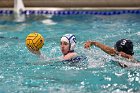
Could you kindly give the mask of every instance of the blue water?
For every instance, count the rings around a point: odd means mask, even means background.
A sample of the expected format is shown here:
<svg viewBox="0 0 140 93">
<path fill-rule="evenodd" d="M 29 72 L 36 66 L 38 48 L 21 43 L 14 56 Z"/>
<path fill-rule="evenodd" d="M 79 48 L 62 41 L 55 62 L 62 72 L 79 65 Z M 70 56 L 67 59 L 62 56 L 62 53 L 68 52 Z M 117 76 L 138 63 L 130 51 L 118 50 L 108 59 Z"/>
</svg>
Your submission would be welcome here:
<svg viewBox="0 0 140 93">
<path fill-rule="evenodd" d="M 83 46 L 84 42 L 88 40 L 95 40 L 103 43 L 109 46 L 113 47 L 116 41 L 123 38 L 127 38 L 132 40 L 134 44 L 134 50 L 135 54 L 134 57 L 140 61 L 140 37 L 140 15 L 130 14 L 125 14 L 123 15 L 102 16 L 98 15 L 64 15 L 54 16 L 49 18 L 42 16 L 28 16 L 25 22 L 18 23 L 13 21 L 13 16 L 0 16 L 0 93 L 117 93 L 136 92 L 140 92 L 140 72 L 139 68 L 131 67 L 133 68 L 121 68 L 117 63 L 113 62 L 111 57 L 100 50 L 99 48 L 93 47 L 89 50 L 84 49 Z M 77 41 L 76 52 L 79 54 L 86 55 L 88 59 L 86 61 L 86 65 L 74 66 L 60 62 L 50 61 L 50 62 L 42 60 L 28 51 L 25 45 L 25 39 L 27 35 L 32 32 L 37 32 L 41 34 L 45 39 L 45 44 L 41 50 L 43 54 L 50 58 L 61 56 L 62 54 L 60 50 L 60 40 L 61 36 L 67 33 L 71 33 L 76 35 Z"/>
</svg>

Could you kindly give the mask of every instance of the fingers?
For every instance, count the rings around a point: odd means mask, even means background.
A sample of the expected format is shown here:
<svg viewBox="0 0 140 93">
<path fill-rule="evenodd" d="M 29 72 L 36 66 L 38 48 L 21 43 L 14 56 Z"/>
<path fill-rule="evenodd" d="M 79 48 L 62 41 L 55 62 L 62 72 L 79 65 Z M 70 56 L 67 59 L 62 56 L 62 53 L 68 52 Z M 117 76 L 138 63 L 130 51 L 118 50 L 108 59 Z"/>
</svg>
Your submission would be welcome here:
<svg viewBox="0 0 140 93">
<path fill-rule="evenodd" d="M 33 49 L 28 47 L 28 50 L 33 53 L 35 51 Z"/>
<path fill-rule="evenodd" d="M 88 40 L 86 43 L 85 41 L 84 48 L 90 48 L 91 44 Z"/>
<path fill-rule="evenodd" d="M 85 43 L 84 48 L 89 48 L 90 46 L 86 44 Z"/>
<path fill-rule="evenodd" d="M 36 51 L 31 48 L 28 48 L 29 51 L 34 54 L 40 55 L 40 51 L 38 51 L 40 50 Z"/>
</svg>

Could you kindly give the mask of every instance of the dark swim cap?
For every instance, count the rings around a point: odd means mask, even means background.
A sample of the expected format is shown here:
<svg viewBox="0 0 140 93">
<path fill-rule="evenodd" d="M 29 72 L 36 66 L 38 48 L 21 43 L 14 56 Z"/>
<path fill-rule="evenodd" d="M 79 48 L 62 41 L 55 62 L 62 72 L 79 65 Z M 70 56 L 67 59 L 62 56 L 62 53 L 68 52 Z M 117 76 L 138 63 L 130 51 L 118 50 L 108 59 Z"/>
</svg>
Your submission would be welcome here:
<svg viewBox="0 0 140 93">
<path fill-rule="evenodd" d="M 115 48 L 118 52 L 122 52 L 121 51 L 127 54 L 132 55 L 134 54 L 133 49 L 133 42 L 130 40 L 126 39 L 122 39 L 118 41 L 117 41 L 114 47 L 115 47 Z"/>
</svg>

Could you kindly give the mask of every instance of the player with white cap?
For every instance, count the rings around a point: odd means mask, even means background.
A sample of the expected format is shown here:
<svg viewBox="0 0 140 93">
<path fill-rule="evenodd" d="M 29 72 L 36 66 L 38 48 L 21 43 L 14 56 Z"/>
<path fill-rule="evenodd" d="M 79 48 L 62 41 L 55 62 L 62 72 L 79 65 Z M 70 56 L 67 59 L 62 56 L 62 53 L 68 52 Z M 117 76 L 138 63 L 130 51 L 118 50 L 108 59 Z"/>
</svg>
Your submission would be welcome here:
<svg viewBox="0 0 140 93">
<path fill-rule="evenodd" d="M 73 58 L 77 56 L 77 54 L 74 50 L 74 49 L 76 45 L 76 39 L 75 35 L 71 34 L 66 34 L 62 36 L 61 40 L 61 44 L 60 47 L 61 45 L 61 50 L 63 54 L 63 59 L 66 60 Z"/>
<path fill-rule="evenodd" d="M 39 57 L 43 59 L 56 60 L 60 60 L 58 61 L 67 60 L 72 60 L 70 59 L 76 58 L 77 62 L 77 59 L 79 59 L 78 60 L 82 58 L 77 58 L 76 57 L 77 57 L 78 54 L 74 51 L 74 49 L 76 45 L 76 39 L 75 35 L 71 34 L 66 34 L 62 36 L 60 42 L 61 40 L 61 46 L 60 44 L 61 51 L 63 55 L 60 57 L 55 58 L 51 58 L 51 59 L 46 57 L 46 56 L 39 51 L 35 51 L 30 49 L 30 50 L 32 53 L 41 56 Z"/>
</svg>

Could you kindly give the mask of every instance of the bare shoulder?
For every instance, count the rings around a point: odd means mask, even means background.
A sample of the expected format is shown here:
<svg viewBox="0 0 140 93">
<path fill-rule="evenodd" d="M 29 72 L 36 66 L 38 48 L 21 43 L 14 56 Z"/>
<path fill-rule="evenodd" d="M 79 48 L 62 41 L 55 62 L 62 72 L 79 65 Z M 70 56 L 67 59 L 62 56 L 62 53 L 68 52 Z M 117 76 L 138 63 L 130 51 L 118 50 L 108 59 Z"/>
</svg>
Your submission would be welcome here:
<svg viewBox="0 0 140 93">
<path fill-rule="evenodd" d="M 66 60 L 76 57 L 78 54 L 75 52 L 71 53 L 68 53 L 68 54 L 64 56 L 64 60 Z"/>
<path fill-rule="evenodd" d="M 138 60 L 134 59 L 135 58 L 130 59 L 117 55 L 116 55 L 113 60 L 113 61 L 118 62 L 121 67 L 140 67 L 140 62 Z"/>
<path fill-rule="evenodd" d="M 71 58 L 76 57 L 78 54 L 75 52 L 71 53 L 68 53 L 67 56 Z"/>
</svg>

